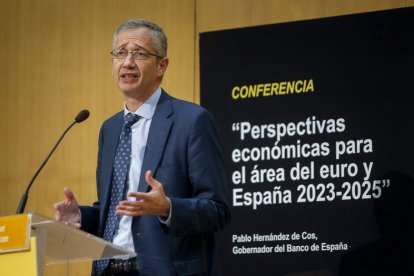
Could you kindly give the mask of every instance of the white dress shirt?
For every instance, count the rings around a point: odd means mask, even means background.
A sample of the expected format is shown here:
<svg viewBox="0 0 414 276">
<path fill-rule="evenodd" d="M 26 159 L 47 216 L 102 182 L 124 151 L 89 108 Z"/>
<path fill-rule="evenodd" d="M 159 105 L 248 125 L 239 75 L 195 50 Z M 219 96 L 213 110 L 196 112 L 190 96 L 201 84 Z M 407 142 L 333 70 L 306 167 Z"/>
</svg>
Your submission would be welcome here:
<svg viewBox="0 0 414 276">
<path fill-rule="evenodd" d="M 131 128 L 132 136 L 131 151 L 132 153 L 129 174 L 129 183 L 128 192 L 134 191 L 134 192 L 138 191 L 139 180 L 141 173 L 146 173 L 141 171 L 149 130 L 154 112 L 161 94 L 161 88 L 159 87 L 151 97 L 141 106 L 138 109 L 134 114 L 140 116 L 140 118 Z M 128 249 L 135 252 L 131 229 L 132 217 L 128 216 L 122 216 L 120 220 L 118 231 L 115 234 L 113 241 L 114 244 Z M 130 113 L 127 109 L 124 103 L 124 115 Z M 135 198 L 128 198 L 128 200 L 135 200 Z"/>
</svg>

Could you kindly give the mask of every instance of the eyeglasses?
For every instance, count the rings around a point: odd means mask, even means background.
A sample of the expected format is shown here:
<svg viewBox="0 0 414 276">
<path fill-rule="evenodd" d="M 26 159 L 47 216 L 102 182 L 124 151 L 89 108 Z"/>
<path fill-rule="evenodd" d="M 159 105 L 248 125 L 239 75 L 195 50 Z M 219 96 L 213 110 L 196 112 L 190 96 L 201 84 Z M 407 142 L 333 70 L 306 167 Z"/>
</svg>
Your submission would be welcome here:
<svg viewBox="0 0 414 276">
<path fill-rule="evenodd" d="M 126 59 L 129 54 L 131 53 L 134 60 L 145 60 L 149 58 L 150 56 L 154 56 L 160 58 L 160 59 L 164 58 L 158 55 L 154 54 L 153 54 L 145 50 L 141 49 L 136 50 L 132 51 L 128 51 L 125 49 L 115 49 L 110 52 L 114 59 L 118 60 L 122 60 Z"/>
</svg>

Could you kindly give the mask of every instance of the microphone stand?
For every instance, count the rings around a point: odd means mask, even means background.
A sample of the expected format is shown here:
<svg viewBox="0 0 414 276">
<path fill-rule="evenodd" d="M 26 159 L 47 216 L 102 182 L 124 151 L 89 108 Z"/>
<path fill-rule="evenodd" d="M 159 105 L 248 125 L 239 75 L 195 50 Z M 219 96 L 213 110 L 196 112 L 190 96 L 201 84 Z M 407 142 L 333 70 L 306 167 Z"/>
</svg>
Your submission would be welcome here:
<svg viewBox="0 0 414 276">
<path fill-rule="evenodd" d="M 82 110 L 75 119 L 75 121 L 68 127 L 66 129 L 62 134 L 59 139 L 43 162 L 30 181 L 21 199 L 17 209 L 16 214 L 23 214 L 28 198 L 29 191 L 34 181 L 49 159 L 63 138 L 70 129 L 77 123 L 79 123 L 86 119 L 89 115 L 89 111 L 85 110 Z"/>
</svg>

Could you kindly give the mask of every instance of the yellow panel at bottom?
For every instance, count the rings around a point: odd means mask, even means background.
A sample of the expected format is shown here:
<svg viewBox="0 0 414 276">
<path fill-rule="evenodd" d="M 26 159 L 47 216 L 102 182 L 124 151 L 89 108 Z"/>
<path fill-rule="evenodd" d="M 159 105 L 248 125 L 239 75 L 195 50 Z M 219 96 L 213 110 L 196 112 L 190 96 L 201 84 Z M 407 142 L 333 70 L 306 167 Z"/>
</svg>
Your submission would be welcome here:
<svg viewBox="0 0 414 276">
<path fill-rule="evenodd" d="M 12 275 L 37 276 L 37 266 L 36 243 L 36 237 L 31 237 L 30 242 L 30 250 L 26 251 L 7 253 L 0 254 L 0 275 Z"/>
</svg>

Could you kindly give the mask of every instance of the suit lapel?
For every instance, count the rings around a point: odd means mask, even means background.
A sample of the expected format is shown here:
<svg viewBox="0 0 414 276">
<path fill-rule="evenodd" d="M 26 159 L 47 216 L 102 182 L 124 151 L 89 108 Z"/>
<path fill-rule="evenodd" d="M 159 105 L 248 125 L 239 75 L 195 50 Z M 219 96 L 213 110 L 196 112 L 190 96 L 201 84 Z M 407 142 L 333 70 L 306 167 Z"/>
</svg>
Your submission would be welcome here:
<svg viewBox="0 0 414 276">
<path fill-rule="evenodd" d="M 173 122 L 169 117 L 172 113 L 171 97 L 163 91 L 162 92 L 155 111 L 152 120 L 147 140 L 147 144 L 144 156 L 141 172 L 140 181 L 138 189 L 139 192 L 146 192 L 148 189 L 148 185 L 145 180 L 145 174 L 149 169 L 154 175 L 156 172 L 156 170 L 159 163 L 163 154 L 165 147 Z"/>
</svg>

